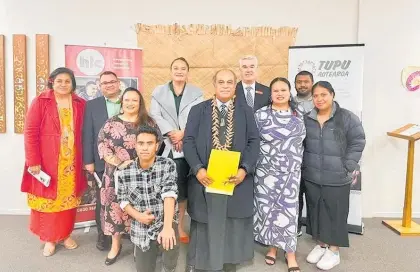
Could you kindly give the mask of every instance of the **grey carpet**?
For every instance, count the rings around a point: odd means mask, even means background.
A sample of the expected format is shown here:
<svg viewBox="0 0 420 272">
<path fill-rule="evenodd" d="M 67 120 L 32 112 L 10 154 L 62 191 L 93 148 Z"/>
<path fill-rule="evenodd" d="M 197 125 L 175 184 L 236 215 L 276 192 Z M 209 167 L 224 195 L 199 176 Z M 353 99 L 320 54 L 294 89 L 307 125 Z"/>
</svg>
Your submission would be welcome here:
<svg viewBox="0 0 420 272">
<path fill-rule="evenodd" d="M 95 248 L 96 238 L 96 230 L 93 226 L 87 234 L 80 230 L 75 230 L 73 236 L 79 244 L 79 248 L 72 251 L 65 250 L 63 247 L 59 247 L 55 255 L 48 258 L 42 257 L 42 246 L 38 239 L 28 231 L 28 216 L 0 216 L 0 239 L 3 243 L 0 252 L 0 272 L 35 272 L 70 271 L 74 272 L 117 271 L 135 271 L 133 260 L 133 247 L 128 240 L 124 240 L 123 251 L 118 261 L 110 267 L 103 265 L 107 252 L 100 252 Z M 365 235 L 350 235 L 351 248 L 341 250 L 341 264 L 330 271 L 339 272 L 416 272 L 420 271 L 420 237 L 400 237 L 382 225 L 380 219 L 365 219 Z M 255 245 L 255 257 L 252 263 L 240 267 L 239 272 L 264 271 L 287 271 L 285 263 L 280 252 L 275 266 L 269 267 L 264 262 L 265 248 Z M 306 263 L 305 258 L 314 245 L 310 237 L 305 234 L 299 239 L 297 255 L 299 263 L 303 272 L 320 271 L 314 266 Z M 184 271 L 186 247 L 182 245 L 177 271 Z"/>
</svg>

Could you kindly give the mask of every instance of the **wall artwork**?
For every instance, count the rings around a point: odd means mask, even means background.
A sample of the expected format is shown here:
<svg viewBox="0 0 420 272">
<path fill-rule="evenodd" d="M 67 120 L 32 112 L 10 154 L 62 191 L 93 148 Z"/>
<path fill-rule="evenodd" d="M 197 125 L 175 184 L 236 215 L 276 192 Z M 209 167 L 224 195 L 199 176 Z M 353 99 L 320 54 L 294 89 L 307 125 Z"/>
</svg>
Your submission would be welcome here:
<svg viewBox="0 0 420 272">
<path fill-rule="evenodd" d="M 36 34 L 36 94 L 39 95 L 43 91 L 47 89 L 48 80 L 49 74 L 49 34 Z"/>
<path fill-rule="evenodd" d="M 173 59 L 180 57 L 186 58 L 190 65 L 189 82 L 201 88 L 204 92 L 206 99 L 214 94 L 212 79 L 215 72 L 222 68 L 229 68 L 239 74 L 239 59 L 246 55 L 255 55 L 258 59 L 258 82 L 268 85 L 273 78 L 280 76 L 287 76 L 288 62 L 288 47 L 294 44 L 298 28 L 286 27 L 277 28 L 266 26 L 233 28 L 227 25 L 198 25 L 194 24 L 186 25 L 153 25 L 137 24 L 136 28 L 137 34 L 138 47 L 144 49 L 143 65 L 144 84 L 143 88 L 146 105 L 151 99 L 151 93 L 156 86 L 164 84 L 170 80 L 170 71 L 169 67 Z"/>
<path fill-rule="evenodd" d="M 402 80 L 402 84 L 406 90 L 410 91 L 411 92 L 416 91 L 420 89 L 420 67 L 418 66 L 408 66 L 402 70 L 401 79 Z"/>
<path fill-rule="evenodd" d="M 22 134 L 24 130 L 24 122 L 27 109 L 27 67 L 26 60 L 27 62 L 26 47 L 26 35 L 16 34 L 13 37 L 13 71 L 14 99 L 14 132 L 18 134 Z"/>
<path fill-rule="evenodd" d="M 4 48 L 5 43 L 5 39 L 4 35 L 0 35 L 0 133 L 5 133 L 6 131 L 6 102 L 5 83 L 5 46 Z"/>
</svg>

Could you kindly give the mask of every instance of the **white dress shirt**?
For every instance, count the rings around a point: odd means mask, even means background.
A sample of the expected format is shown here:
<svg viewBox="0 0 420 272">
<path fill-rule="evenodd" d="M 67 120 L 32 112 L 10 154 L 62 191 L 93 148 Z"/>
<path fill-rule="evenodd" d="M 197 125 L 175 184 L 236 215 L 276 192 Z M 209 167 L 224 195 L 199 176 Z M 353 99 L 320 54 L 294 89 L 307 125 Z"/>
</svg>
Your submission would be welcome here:
<svg viewBox="0 0 420 272">
<path fill-rule="evenodd" d="M 220 100 L 216 99 L 217 103 L 217 106 L 220 111 L 221 109 L 222 104 L 225 104 L 226 106 L 226 111 L 228 111 L 228 108 L 231 102 L 231 100 L 230 100 L 225 103 L 221 102 Z"/>
</svg>

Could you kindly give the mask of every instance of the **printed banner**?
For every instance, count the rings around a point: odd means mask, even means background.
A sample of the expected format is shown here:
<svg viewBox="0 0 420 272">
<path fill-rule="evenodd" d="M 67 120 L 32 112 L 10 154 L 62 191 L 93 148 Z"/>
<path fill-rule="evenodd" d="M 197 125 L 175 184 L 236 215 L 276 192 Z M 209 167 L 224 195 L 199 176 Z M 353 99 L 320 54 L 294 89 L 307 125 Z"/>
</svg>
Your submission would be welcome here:
<svg viewBox="0 0 420 272">
<path fill-rule="evenodd" d="M 133 49 L 102 47 L 71 45 L 65 45 L 65 66 L 73 70 L 76 78 L 76 94 L 86 100 L 90 100 L 102 96 L 99 81 L 99 75 L 105 71 L 111 71 L 117 74 L 120 81 L 120 88 L 123 92 L 127 87 L 134 87 L 141 91 L 143 85 L 142 78 L 142 49 Z M 95 180 L 93 176 L 88 174 L 88 189 L 82 197 L 82 202 L 77 211 L 76 226 L 80 226 L 95 225 L 96 191 Z"/>
<path fill-rule="evenodd" d="M 327 81 L 331 83 L 336 93 L 335 99 L 341 106 L 353 112 L 361 119 L 362 113 L 363 79 L 364 55 L 364 44 L 356 44 L 354 45 L 337 45 L 315 46 L 297 46 L 289 48 L 289 64 L 288 77 L 292 86 L 293 95 L 296 95 L 294 81 L 296 74 L 303 70 L 309 71 L 313 74 L 315 82 L 322 80 Z M 353 183 L 351 188 L 350 201 L 350 209 L 348 219 L 349 231 L 355 233 L 363 233 L 361 187 L 361 173 Z M 302 213 L 306 216 L 306 210 Z"/>
</svg>

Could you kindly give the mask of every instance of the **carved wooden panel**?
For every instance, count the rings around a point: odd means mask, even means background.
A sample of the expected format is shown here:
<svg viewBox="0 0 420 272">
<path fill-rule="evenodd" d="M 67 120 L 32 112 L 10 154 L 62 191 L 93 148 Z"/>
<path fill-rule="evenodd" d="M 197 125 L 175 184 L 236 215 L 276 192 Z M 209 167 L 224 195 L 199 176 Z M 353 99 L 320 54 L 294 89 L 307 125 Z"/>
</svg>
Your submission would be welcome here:
<svg viewBox="0 0 420 272">
<path fill-rule="evenodd" d="M 26 35 L 18 35 L 14 34 L 13 37 L 13 67 L 14 89 L 14 129 L 15 133 L 22 134 L 24 129 L 24 121 L 26 113 L 27 107 L 27 80 L 26 47 Z"/>
<path fill-rule="evenodd" d="M 48 80 L 49 74 L 49 34 L 36 34 L 36 92 L 38 96 L 42 91 L 47 89 Z"/>
<path fill-rule="evenodd" d="M 4 44 L 5 45 L 4 39 L 4 35 L 0 35 L 0 133 L 5 133 L 6 131 L 6 105 L 5 84 L 5 60 L 4 62 L 5 54 Z"/>
</svg>

